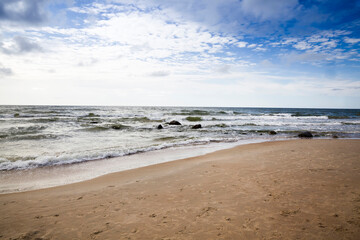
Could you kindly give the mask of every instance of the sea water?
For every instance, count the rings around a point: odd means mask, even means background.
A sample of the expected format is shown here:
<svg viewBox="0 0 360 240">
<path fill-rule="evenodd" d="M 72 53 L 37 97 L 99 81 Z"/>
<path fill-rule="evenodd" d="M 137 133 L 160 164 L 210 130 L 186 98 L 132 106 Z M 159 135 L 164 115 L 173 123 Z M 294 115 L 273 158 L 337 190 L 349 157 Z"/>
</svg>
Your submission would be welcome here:
<svg viewBox="0 0 360 240">
<path fill-rule="evenodd" d="M 17 171 L 52 166 L 64 165 L 97 160 L 107 161 L 111 158 L 183 146 L 194 146 L 221 143 L 234 143 L 255 140 L 260 141 L 295 138 L 302 131 L 311 131 L 317 138 L 360 138 L 360 110 L 352 109 L 307 109 L 273 108 L 181 107 L 131 107 L 97 106 L 0 106 L 0 174 L 5 171 Z M 179 121 L 182 125 L 168 125 L 171 120 Z M 202 124 L 200 129 L 191 129 L 196 124 Z M 158 125 L 162 125 L 164 129 L 157 129 Z M 276 135 L 268 134 L 274 130 Z"/>
</svg>

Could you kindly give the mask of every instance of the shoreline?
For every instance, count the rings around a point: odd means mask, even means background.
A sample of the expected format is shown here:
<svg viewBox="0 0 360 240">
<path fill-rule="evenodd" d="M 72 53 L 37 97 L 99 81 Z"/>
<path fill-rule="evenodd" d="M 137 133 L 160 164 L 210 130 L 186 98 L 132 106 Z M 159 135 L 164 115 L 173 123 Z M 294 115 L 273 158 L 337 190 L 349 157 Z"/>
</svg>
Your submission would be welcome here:
<svg viewBox="0 0 360 240">
<path fill-rule="evenodd" d="M 244 145 L 200 156 L 109 174 L 86 181 L 45 189 L 0 195 L 0 225 L 1 239 L 178 239 L 360 239 L 360 140 L 318 139 L 302 139 L 293 141 L 277 141 Z"/>
<path fill-rule="evenodd" d="M 184 146 L 173 147 L 117 157 L 100 159 L 83 162 L 59 165 L 48 166 L 21 170 L 11 170 L 0 173 L 0 195 L 10 193 L 23 192 L 60 186 L 89 180 L 109 174 L 155 165 L 167 162 L 171 162 L 204 155 L 218 151 L 248 144 L 277 141 L 283 141 L 287 139 L 263 139 L 247 139 L 234 142 L 223 142 Z"/>
</svg>

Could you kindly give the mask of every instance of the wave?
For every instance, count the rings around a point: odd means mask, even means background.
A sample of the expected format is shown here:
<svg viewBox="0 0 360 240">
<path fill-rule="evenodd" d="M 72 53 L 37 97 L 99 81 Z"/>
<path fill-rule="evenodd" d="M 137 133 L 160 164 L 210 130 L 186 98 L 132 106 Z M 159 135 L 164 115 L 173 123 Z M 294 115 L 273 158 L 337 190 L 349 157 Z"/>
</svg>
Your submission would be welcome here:
<svg viewBox="0 0 360 240">
<path fill-rule="evenodd" d="M 239 126 L 262 126 L 254 123 L 243 123 L 245 124 L 236 125 Z"/>
<path fill-rule="evenodd" d="M 93 113 L 89 113 L 84 117 L 99 117 L 101 116 Z"/>
<path fill-rule="evenodd" d="M 360 125 L 360 122 L 341 122 L 342 125 Z"/>
<path fill-rule="evenodd" d="M 252 123 L 247 123 L 239 124 L 235 122 L 233 122 L 228 124 L 222 123 L 210 125 L 204 125 L 203 128 L 225 128 L 236 127 L 255 126 L 253 127 L 258 126 L 272 126 L 270 125 L 264 124 L 264 125 Z"/>
<path fill-rule="evenodd" d="M 114 125 L 110 125 L 109 128 L 116 130 L 119 130 L 126 129 L 130 128 L 130 126 L 119 124 L 112 124 Z"/>
<path fill-rule="evenodd" d="M 92 132 L 103 131 L 112 130 L 110 129 L 117 130 L 121 130 L 130 129 L 131 127 L 126 125 L 118 124 L 107 124 L 109 125 L 95 126 L 87 127 L 79 130 L 82 131 L 88 131 Z M 87 125 L 83 125 L 83 127 L 85 126 L 89 126 Z"/>
<path fill-rule="evenodd" d="M 58 139 L 63 136 L 51 134 L 38 134 L 20 135 L 2 135 L 4 134 L 0 135 L 0 139 L 4 139 L 8 141 L 13 141 L 30 140 L 34 140 L 51 139 Z"/>
<path fill-rule="evenodd" d="M 24 114 L 26 115 L 31 114 L 52 114 L 50 115 L 57 114 L 63 114 L 63 112 L 61 112 L 53 110 L 46 111 L 44 110 L 45 111 L 39 110 L 30 110 L 18 109 L 13 110 L 15 111 L 14 116 L 17 115 L 15 116 L 20 116 Z"/>
<path fill-rule="evenodd" d="M 127 149 L 120 151 L 97 153 L 88 155 L 80 156 L 71 155 L 71 154 L 59 156 L 45 156 L 37 157 L 34 159 L 28 160 L 24 159 L 13 161 L 8 161 L 10 159 L 0 158 L 0 171 L 23 170 L 27 169 L 43 167 L 64 165 L 104 159 L 108 158 L 119 157 L 158 150 L 174 147 L 177 147 L 191 145 L 201 145 L 216 142 L 234 142 L 240 140 L 236 138 L 229 139 L 215 138 L 213 139 L 187 140 L 179 142 L 168 143 L 164 143 L 147 147 L 140 148 L 136 149 Z"/>
<path fill-rule="evenodd" d="M 225 128 L 230 126 L 223 123 L 220 124 L 218 124 L 209 126 L 209 127 L 213 126 L 216 127 Z"/>
<path fill-rule="evenodd" d="M 0 137 L 1 135 L 3 139 L 4 138 L 8 136 L 13 136 L 30 134 L 34 134 L 38 133 L 48 127 L 44 126 L 34 125 L 36 126 L 22 127 L 13 127 L 6 129 L 5 130 L 5 131 L 0 132 Z"/>
<path fill-rule="evenodd" d="M 147 117 L 122 117 L 124 118 L 119 118 L 116 120 L 123 122 L 140 122 L 144 123 L 153 122 L 159 122 L 159 123 L 164 121 L 165 120 L 157 119 L 150 119 Z"/>
<path fill-rule="evenodd" d="M 102 120 L 98 117 L 77 117 L 77 121 L 80 122 L 99 122 Z"/>
<path fill-rule="evenodd" d="M 203 118 L 194 116 L 190 116 L 185 118 L 187 119 L 185 120 L 193 122 L 202 121 L 202 119 Z"/>
<path fill-rule="evenodd" d="M 199 116 L 211 115 L 211 112 L 210 111 L 200 110 L 181 110 L 181 112 L 174 112 L 170 114 L 173 115 L 201 115 Z"/>
<path fill-rule="evenodd" d="M 60 121 L 61 120 L 57 117 L 53 117 L 51 118 L 41 118 L 31 119 L 30 122 L 39 123 L 47 123 Z M 64 121 L 62 118 L 61 121 Z"/>
<path fill-rule="evenodd" d="M 96 126 L 94 127 L 92 127 L 81 129 L 83 131 L 95 132 L 100 131 L 106 131 L 110 129 L 108 127 Z"/>
<path fill-rule="evenodd" d="M 222 111 L 218 111 L 217 114 L 221 115 L 225 115 L 229 113 L 228 112 Z"/>
<path fill-rule="evenodd" d="M 168 141 L 172 141 L 182 139 L 187 138 L 191 139 L 187 136 L 183 135 L 184 136 L 169 136 L 157 138 L 156 137 L 155 141 L 161 141 L 165 142 Z"/>
<path fill-rule="evenodd" d="M 320 116 L 324 116 L 320 114 L 313 114 L 300 112 L 296 112 L 290 115 L 293 117 L 300 117 L 305 116 L 309 117 L 313 116 L 315 117 Z"/>
<path fill-rule="evenodd" d="M 348 119 L 351 117 L 347 116 L 328 116 L 328 119 Z"/>
<path fill-rule="evenodd" d="M 36 135 L 30 135 L 18 136 L 10 137 L 9 141 L 10 140 L 34 140 L 51 139 L 58 139 L 62 136 L 51 134 L 38 134 Z"/>
</svg>

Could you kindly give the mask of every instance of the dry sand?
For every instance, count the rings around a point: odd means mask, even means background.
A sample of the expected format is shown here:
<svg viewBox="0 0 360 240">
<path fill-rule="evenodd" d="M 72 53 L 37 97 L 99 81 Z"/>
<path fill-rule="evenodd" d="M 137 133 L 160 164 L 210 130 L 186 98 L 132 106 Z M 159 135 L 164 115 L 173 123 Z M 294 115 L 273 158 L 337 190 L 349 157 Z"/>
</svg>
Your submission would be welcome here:
<svg viewBox="0 0 360 240">
<path fill-rule="evenodd" d="M 80 183 L 29 192 L 0 195 L 0 239 L 190 239 L 360 239 L 360 140 L 300 140 L 251 144 L 217 152 L 202 156 L 108 175 Z"/>
</svg>

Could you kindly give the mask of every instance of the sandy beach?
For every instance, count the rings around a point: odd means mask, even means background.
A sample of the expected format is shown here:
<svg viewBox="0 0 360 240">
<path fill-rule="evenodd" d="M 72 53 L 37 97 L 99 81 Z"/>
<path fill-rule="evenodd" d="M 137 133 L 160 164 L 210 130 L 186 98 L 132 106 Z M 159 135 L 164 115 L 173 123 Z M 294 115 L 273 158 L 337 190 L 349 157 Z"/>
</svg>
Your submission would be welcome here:
<svg viewBox="0 0 360 240">
<path fill-rule="evenodd" d="M 0 195 L 0 239 L 241 239 L 360 239 L 360 140 L 344 140 L 336 139 L 320 140 L 310 139 L 260 143 L 245 145 L 196 157 L 107 175 L 83 182 L 57 187 L 27 192 Z"/>
</svg>

